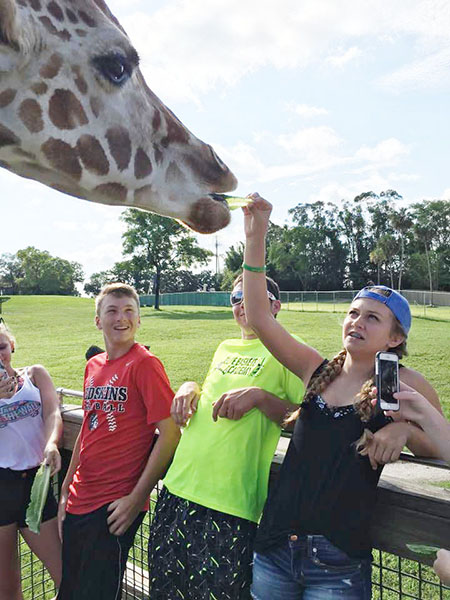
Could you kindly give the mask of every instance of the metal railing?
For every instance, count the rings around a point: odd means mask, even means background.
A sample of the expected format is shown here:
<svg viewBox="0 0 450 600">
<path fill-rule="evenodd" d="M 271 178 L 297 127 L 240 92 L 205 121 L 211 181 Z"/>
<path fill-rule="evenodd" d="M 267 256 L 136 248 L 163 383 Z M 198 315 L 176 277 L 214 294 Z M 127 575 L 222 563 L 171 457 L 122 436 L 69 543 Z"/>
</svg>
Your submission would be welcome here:
<svg viewBox="0 0 450 600">
<path fill-rule="evenodd" d="M 430 566 L 385 551 L 390 549 L 385 546 L 383 550 L 375 549 L 373 553 L 374 557 L 373 570 L 373 600 L 401 600 L 405 599 L 428 600 L 450 600 L 450 589 L 441 584 Z M 149 512 L 137 533 L 129 557 L 123 587 L 122 600 L 151 600 L 148 593 L 147 549 L 149 529 L 159 490 L 155 490 L 152 494 Z M 43 566 L 28 548 L 21 538 L 19 544 L 19 552 L 21 563 L 22 585 L 25 600 L 51 600 L 55 594 L 53 583 Z M 70 460 L 70 442 L 81 422 L 82 411 L 81 406 L 63 406 L 63 419 L 65 423 L 64 446 L 68 445 L 61 450 L 63 463 L 67 465 Z M 83 397 L 81 392 L 58 388 L 58 393 L 61 400 L 66 397 Z M 446 530 L 450 534 L 450 501 L 446 499 L 445 504 L 449 514 L 444 517 Z M 273 464 L 272 472 L 278 471 L 282 458 L 281 453 L 277 452 Z M 425 464 L 447 468 L 444 462 L 427 459 Z M 57 497 L 62 475 L 53 479 L 54 490 Z M 425 462 L 406 453 L 402 458 L 414 462 Z M 423 515 L 424 519 L 430 519 L 430 513 L 440 513 L 434 506 L 429 513 Z M 381 509 L 382 519 L 392 519 L 385 509 Z M 408 489 L 408 503 L 415 499 Z M 407 533 L 408 540 L 416 534 L 413 530 Z M 403 507 L 401 502 L 397 505 L 408 514 L 408 507 Z M 417 503 L 424 503 L 424 499 L 418 497 Z M 392 503 L 387 490 L 389 508 Z"/>
</svg>

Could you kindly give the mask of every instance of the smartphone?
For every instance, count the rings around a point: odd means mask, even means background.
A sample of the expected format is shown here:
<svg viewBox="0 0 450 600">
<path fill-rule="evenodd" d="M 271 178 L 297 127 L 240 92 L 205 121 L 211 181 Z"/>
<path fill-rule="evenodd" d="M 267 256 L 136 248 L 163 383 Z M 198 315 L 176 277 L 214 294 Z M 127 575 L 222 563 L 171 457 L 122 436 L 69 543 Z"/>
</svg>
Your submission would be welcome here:
<svg viewBox="0 0 450 600">
<path fill-rule="evenodd" d="M 375 368 L 377 393 L 377 404 L 382 410 L 399 411 L 399 401 L 392 395 L 399 391 L 399 360 L 397 354 L 388 352 L 378 352 L 376 356 Z"/>
</svg>

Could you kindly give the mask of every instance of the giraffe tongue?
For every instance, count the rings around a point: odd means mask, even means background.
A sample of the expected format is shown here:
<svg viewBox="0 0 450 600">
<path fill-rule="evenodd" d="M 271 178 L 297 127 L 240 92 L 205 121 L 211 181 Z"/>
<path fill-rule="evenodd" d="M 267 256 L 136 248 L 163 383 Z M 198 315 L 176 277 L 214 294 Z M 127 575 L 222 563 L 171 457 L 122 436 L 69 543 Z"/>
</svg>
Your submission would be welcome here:
<svg viewBox="0 0 450 600">
<path fill-rule="evenodd" d="M 251 199 L 223 194 L 211 193 L 210 197 L 214 200 L 226 203 L 229 209 L 233 210 L 247 206 L 251 201 Z"/>
</svg>

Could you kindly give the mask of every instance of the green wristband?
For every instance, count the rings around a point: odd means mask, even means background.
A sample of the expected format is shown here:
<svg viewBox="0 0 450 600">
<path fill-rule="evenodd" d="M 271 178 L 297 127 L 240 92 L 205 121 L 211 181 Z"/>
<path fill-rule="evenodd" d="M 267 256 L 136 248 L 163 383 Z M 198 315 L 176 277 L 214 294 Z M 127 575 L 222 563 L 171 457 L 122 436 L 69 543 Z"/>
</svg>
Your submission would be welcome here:
<svg viewBox="0 0 450 600">
<path fill-rule="evenodd" d="M 255 267 L 247 265 L 245 262 L 242 264 L 242 268 L 245 270 L 252 272 L 261 273 L 265 273 L 266 271 L 266 267 L 265 265 L 261 267 Z"/>
</svg>

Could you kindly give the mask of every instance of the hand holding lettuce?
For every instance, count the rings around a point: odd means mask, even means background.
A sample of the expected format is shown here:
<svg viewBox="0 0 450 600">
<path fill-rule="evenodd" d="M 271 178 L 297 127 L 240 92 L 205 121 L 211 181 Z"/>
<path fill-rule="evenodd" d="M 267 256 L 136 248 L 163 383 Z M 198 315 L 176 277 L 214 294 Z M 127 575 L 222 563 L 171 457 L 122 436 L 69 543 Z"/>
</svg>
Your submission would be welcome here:
<svg viewBox="0 0 450 600">
<path fill-rule="evenodd" d="M 40 526 L 42 518 L 42 514 L 48 493 L 50 482 L 50 466 L 42 462 L 36 474 L 31 491 L 30 502 L 26 514 L 26 522 L 31 532 L 39 534 L 40 532 Z"/>
</svg>

